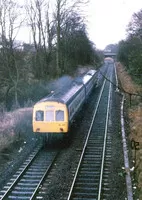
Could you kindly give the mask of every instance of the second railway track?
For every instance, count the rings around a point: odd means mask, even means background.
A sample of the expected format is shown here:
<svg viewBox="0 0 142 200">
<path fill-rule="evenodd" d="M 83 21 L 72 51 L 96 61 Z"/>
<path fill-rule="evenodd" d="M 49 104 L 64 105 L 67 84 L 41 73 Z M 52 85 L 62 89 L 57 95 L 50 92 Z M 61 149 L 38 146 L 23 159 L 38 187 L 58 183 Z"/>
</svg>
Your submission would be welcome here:
<svg viewBox="0 0 142 200">
<path fill-rule="evenodd" d="M 46 151 L 42 149 L 41 150 L 41 146 L 38 146 L 29 157 L 22 165 L 19 169 L 7 183 L 4 187 L 2 191 L 0 191 L 0 199 L 2 200 L 9 199 L 13 200 L 17 199 L 26 200 L 26 199 L 30 200 L 35 199 L 35 197 L 38 191 L 41 184 L 45 177 L 49 173 L 52 166 L 59 151 L 55 150 Z"/>
<path fill-rule="evenodd" d="M 63 150 L 65 154 L 60 153 L 60 157 L 56 157 L 57 153 L 57 150 L 53 151 L 42 151 L 41 155 L 42 159 L 36 162 L 36 156 L 32 163 L 35 163 L 36 168 L 30 166 L 34 164 L 28 164 L 32 159 L 30 158 L 24 162 L 25 164 L 18 170 L 23 171 L 27 164 L 29 166 L 29 171 L 25 170 L 24 174 L 19 176 L 20 171 L 15 174 L 3 189 L 0 194 L 0 199 L 37 199 L 45 199 L 78 200 L 107 200 L 114 199 L 111 193 L 115 190 L 115 186 L 111 189 L 112 184 L 110 184 L 111 173 L 112 161 L 113 161 L 112 154 L 113 142 L 112 138 L 113 124 L 113 115 L 112 110 L 114 93 L 112 84 L 114 68 L 110 66 L 107 73 L 99 97 L 97 97 L 100 89 L 95 90 L 96 96 L 92 99 L 90 108 L 86 111 L 90 114 L 85 119 L 87 120 L 83 122 L 83 135 L 81 132 L 73 137 L 75 143 L 80 145 L 74 145 L 75 148 L 68 153 L 69 148 Z M 94 107 L 96 106 L 90 128 L 88 128 L 92 114 L 92 107 Z M 89 130 L 86 138 L 87 129 Z M 55 165 L 54 159 L 57 161 Z M 85 137 L 86 141 L 83 142 Z M 84 147 L 82 148 L 83 143 Z"/>
<path fill-rule="evenodd" d="M 97 199 L 97 200 L 101 199 L 103 183 L 103 177 L 107 174 L 107 170 L 104 169 L 104 163 L 106 164 L 105 160 L 106 152 L 106 145 L 109 153 L 109 148 L 106 142 L 107 142 L 108 123 L 109 117 L 110 104 L 111 92 L 111 83 L 105 80 L 104 82 L 96 109 L 94 113 L 93 119 L 89 130 L 83 150 L 80 159 L 75 175 L 69 194 L 67 199 L 70 200 L 70 199 L 77 200 L 89 199 L 93 200 Z M 109 154 L 107 154 L 107 159 L 109 156 Z M 109 159 L 107 161 L 109 165 Z M 109 77 L 112 77 L 112 73 L 111 76 Z"/>
</svg>

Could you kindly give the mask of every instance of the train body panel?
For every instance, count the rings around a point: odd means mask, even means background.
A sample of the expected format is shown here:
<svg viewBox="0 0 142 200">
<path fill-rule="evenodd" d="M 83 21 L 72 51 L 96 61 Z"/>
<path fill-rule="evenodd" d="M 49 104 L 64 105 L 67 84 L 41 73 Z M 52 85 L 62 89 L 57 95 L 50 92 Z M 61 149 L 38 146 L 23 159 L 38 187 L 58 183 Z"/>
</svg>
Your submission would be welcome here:
<svg viewBox="0 0 142 200">
<path fill-rule="evenodd" d="M 49 132 L 57 133 L 64 132 L 68 132 L 68 110 L 65 104 L 59 102 L 53 101 L 50 101 L 46 102 L 41 102 L 34 106 L 33 117 L 33 132 L 37 132 L 44 133 L 48 131 Z"/>
<path fill-rule="evenodd" d="M 72 86 L 67 92 L 63 93 L 64 92 L 52 94 L 46 97 L 38 102 L 34 105 L 33 114 L 33 132 L 40 133 L 67 133 L 72 122 L 91 92 L 95 84 L 96 78 L 95 73 L 96 75 L 96 70 L 90 70 L 83 78 L 81 83 L 74 82 Z"/>
<path fill-rule="evenodd" d="M 92 71 L 91 74 L 89 71 L 83 78 L 83 84 L 85 85 L 86 93 L 86 97 L 88 97 L 92 90 L 96 82 L 96 77 L 94 72 L 94 75 Z"/>
<path fill-rule="evenodd" d="M 83 85 L 73 98 L 72 101 L 71 100 L 69 104 L 67 104 L 69 115 L 69 123 L 71 123 L 76 115 L 79 111 L 85 100 L 85 92 L 86 94 L 85 89 L 85 88 Z"/>
</svg>

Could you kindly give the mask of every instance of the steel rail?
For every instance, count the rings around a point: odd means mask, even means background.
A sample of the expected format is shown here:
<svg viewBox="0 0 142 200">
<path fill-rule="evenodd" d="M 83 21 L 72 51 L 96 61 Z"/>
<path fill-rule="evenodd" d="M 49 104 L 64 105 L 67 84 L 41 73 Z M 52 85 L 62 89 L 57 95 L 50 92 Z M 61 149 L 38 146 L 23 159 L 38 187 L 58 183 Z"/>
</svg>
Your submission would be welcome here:
<svg viewBox="0 0 142 200">
<path fill-rule="evenodd" d="M 23 174 L 31 164 L 34 160 L 39 152 L 41 148 L 41 145 L 39 145 L 36 149 L 34 153 L 31 158 L 31 159 L 20 173 L 18 176 L 10 186 L 5 193 L 0 199 L 1 200 L 2 200 L 7 197 L 13 186 L 14 188 L 15 185 L 21 177 Z"/>
<path fill-rule="evenodd" d="M 35 198 L 40 186 L 49 172 L 53 165 L 55 161 L 58 154 L 58 153 L 54 155 L 52 162 L 48 167 L 44 174 L 43 175 L 39 183 L 35 189 L 30 199 L 28 200 L 33 200 Z"/>
<path fill-rule="evenodd" d="M 106 144 L 107 134 L 108 126 L 109 112 L 110 105 L 111 91 L 112 85 L 110 81 L 109 90 L 109 94 L 108 98 L 107 111 L 106 119 L 105 128 L 105 135 L 104 140 L 103 151 L 102 158 L 101 171 L 100 178 L 99 189 L 98 196 L 98 200 L 100 200 L 101 196 L 102 184 L 103 173 L 104 167 L 105 154 L 106 148 Z M 112 73 L 111 75 L 111 80 L 112 78 Z"/>
<path fill-rule="evenodd" d="M 67 200 L 70 200 L 73 190 L 75 183 L 79 170 L 84 154 L 88 141 L 92 128 L 96 115 L 99 105 L 101 98 L 104 88 L 106 80 L 105 79 L 102 87 L 101 90 L 97 103 L 93 116 L 89 130 L 86 138 L 85 142 L 80 158 L 75 174 L 70 190 Z"/>
<path fill-rule="evenodd" d="M 31 180 L 35 180 L 35 178 L 37 178 L 36 182 L 37 182 L 33 188 L 32 186 L 32 191 L 28 192 L 25 190 L 26 188 L 28 186 L 24 187 L 24 183 L 20 182 L 22 181 L 21 176 L 26 176 L 24 177 L 29 176 L 28 173 L 31 173 L 30 171 L 35 170 L 38 166 L 39 167 L 41 166 L 39 165 L 43 160 L 46 154 L 47 157 L 47 153 L 47 152 L 44 152 L 44 155 L 41 151 L 42 154 L 40 155 L 38 153 L 40 152 L 37 152 L 37 153 L 32 160 L 26 166 L 22 171 L 18 177 L 13 183 L 3 196 L 2 199 L 28 199 L 30 200 L 35 199 L 36 195 L 39 191 L 39 188 L 47 175 L 50 171 L 59 152 L 60 151 L 50 151 L 52 152 L 48 152 L 51 156 L 48 157 L 50 158 L 45 160 L 44 165 L 42 163 L 42 167 L 39 175 L 36 175 L 36 172 L 35 175 L 31 176 L 31 178 L 27 178 L 26 184 L 30 184 Z M 26 191 L 25 192 L 21 191 L 18 186 L 16 189 L 15 185 L 16 186 L 21 183 L 22 185 L 23 183 L 23 188 L 20 189 L 24 190 L 23 189 Z M 14 192 L 17 196 L 9 196 Z M 14 190 L 11 188 L 15 187 Z M 36 155 L 39 156 L 39 158 L 37 157 L 36 156 Z M 36 161 L 37 162 L 32 162 L 32 161 Z M 31 170 L 31 166 L 33 169 Z M 36 167 L 33 166 L 36 165 Z M 23 196 L 20 195 L 22 194 Z M 35 156 L 36 158 L 35 160 Z M 29 172 L 27 171 L 29 170 Z M 25 174 L 27 173 L 27 175 Z"/>
</svg>

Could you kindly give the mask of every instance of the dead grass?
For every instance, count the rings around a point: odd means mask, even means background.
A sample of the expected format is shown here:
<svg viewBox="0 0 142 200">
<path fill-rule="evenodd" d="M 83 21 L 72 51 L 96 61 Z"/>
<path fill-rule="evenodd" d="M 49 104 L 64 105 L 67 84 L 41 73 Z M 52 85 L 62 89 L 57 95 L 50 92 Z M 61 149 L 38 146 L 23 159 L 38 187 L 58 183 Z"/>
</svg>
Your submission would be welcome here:
<svg viewBox="0 0 142 200">
<path fill-rule="evenodd" d="M 135 176 L 138 188 L 139 194 L 138 193 L 139 199 L 142 199 L 142 98 L 134 95 L 130 96 L 132 97 L 131 107 L 128 108 L 128 115 L 129 119 L 130 133 L 129 138 L 131 141 L 134 140 L 138 146 L 137 145 L 137 150 L 133 149 L 132 150 L 133 160 L 135 160 L 135 171 L 136 176 Z M 121 84 L 121 85 L 126 92 L 134 94 L 141 94 L 142 96 L 142 86 L 135 84 L 132 79 L 123 66 L 119 63 L 117 63 L 116 67 L 119 81 Z M 126 100 L 129 102 L 130 95 L 127 95 L 126 93 Z"/>
<path fill-rule="evenodd" d="M 0 113 L 0 151 L 5 148 L 14 141 L 20 138 L 20 139 L 26 137 L 26 136 L 30 130 L 31 132 L 31 128 L 32 118 L 31 120 L 32 112 L 32 108 L 22 108 L 24 109 L 19 109 L 12 112 L 4 112 Z"/>
<path fill-rule="evenodd" d="M 134 94 L 138 93 L 138 94 L 142 93 L 142 87 L 134 83 L 131 77 L 126 70 L 121 64 L 122 63 L 117 63 L 117 71 L 120 83 L 121 83 L 122 86 L 123 84 L 123 88 L 126 92 Z"/>
<path fill-rule="evenodd" d="M 129 117 L 131 121 L 130 126 L 131 130 L 131 134 L 130 138 L 133 139 L 138 142 L 142 143 L 142 104 L 139 104 L 138 106 L 129 110 Z"/>
</svg>

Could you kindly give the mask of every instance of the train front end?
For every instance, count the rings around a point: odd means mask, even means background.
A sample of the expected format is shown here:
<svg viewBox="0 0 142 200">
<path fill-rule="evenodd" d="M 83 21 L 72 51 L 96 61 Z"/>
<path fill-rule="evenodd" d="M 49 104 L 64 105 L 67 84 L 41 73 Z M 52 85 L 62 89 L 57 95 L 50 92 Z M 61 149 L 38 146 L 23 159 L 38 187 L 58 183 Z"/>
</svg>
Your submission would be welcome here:
<svg viewBox="0 0 142 200">
<path fill-rule="evenodd" d="M 65 104 L 61 102 L 51 101 L 47 101 L 49 102 L 42 102 L 38 103 L 34 106 L 33 113 L 33 132 L 42 133 L 67 133 L 68 131 L 68 112 L 67 108 Z"/>
</svg>

